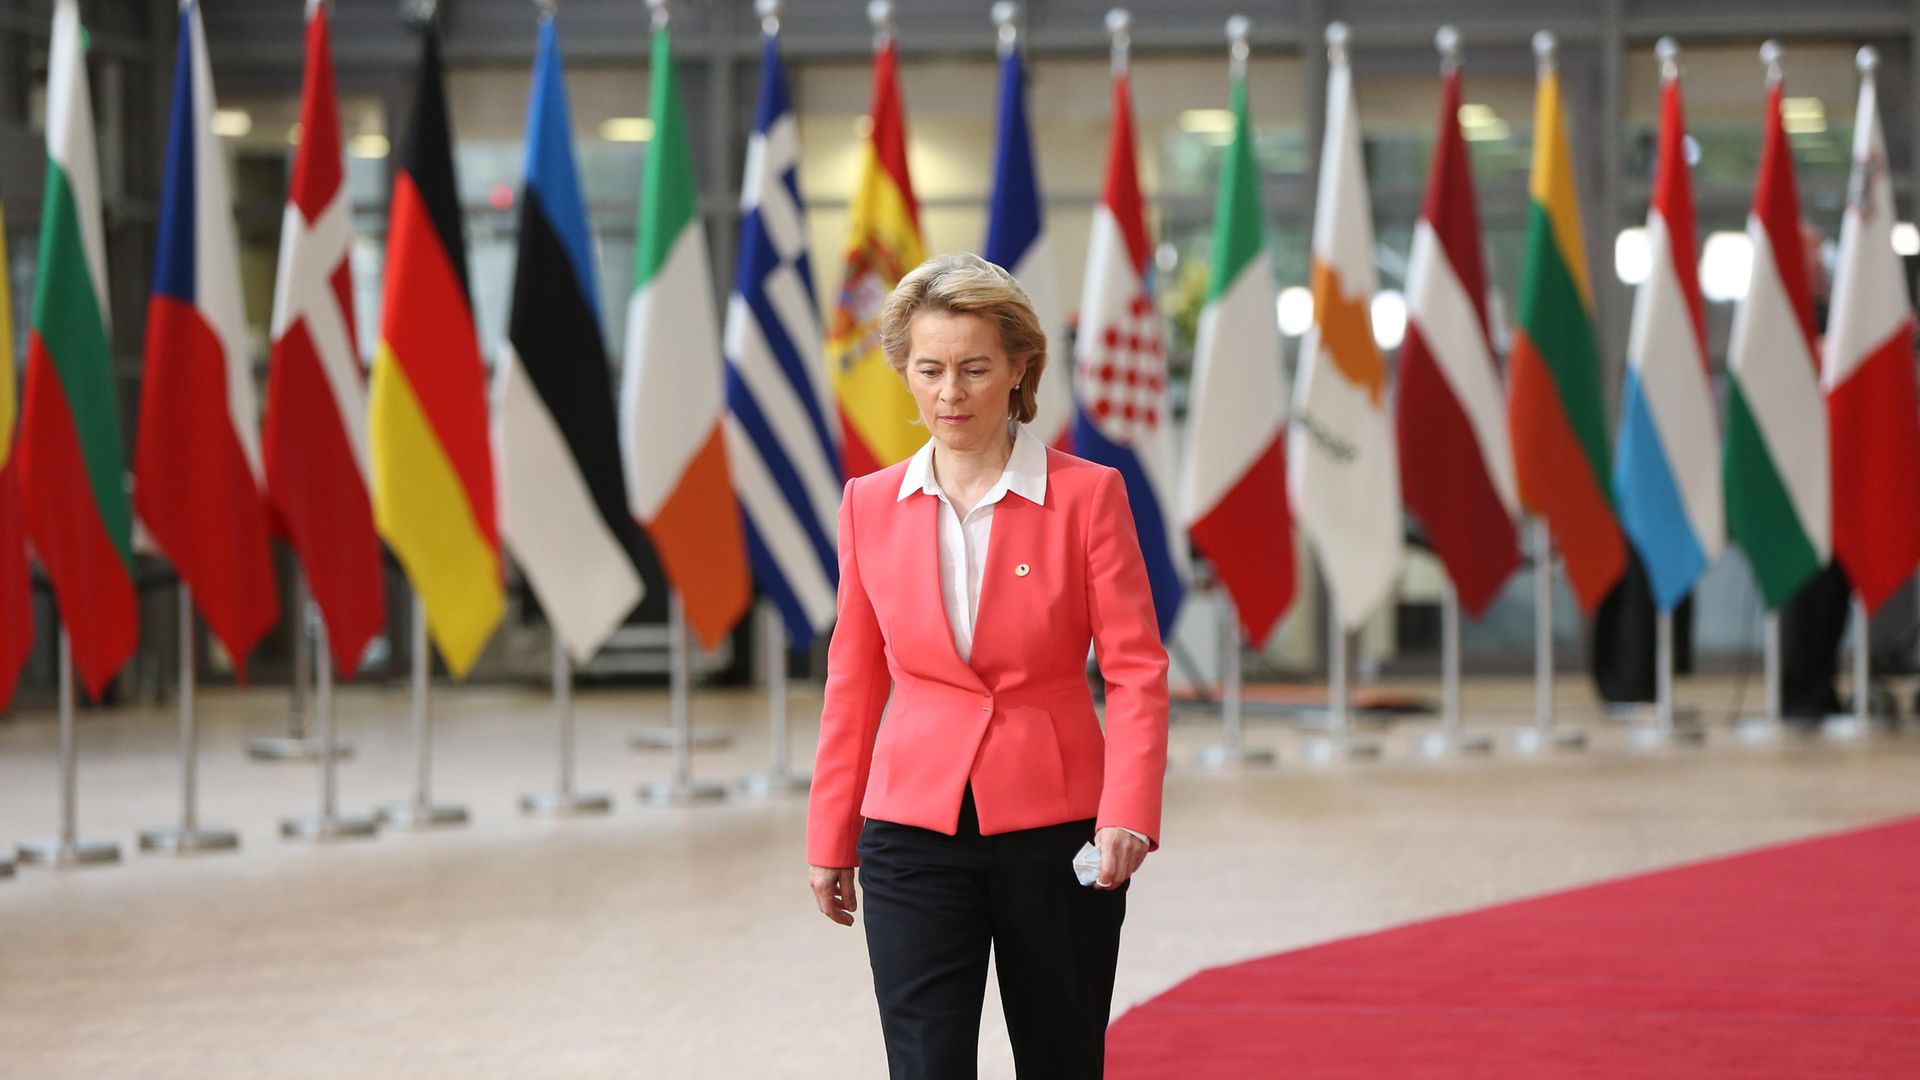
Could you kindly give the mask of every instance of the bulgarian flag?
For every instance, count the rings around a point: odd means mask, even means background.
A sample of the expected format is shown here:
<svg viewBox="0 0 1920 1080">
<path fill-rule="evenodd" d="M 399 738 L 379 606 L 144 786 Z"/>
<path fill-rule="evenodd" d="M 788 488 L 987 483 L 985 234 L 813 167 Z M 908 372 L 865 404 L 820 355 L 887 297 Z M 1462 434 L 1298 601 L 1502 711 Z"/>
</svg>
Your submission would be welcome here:
<svg viewBox="0 0 1920 1080">
<path fill-rule="evenodd" d="M 848 477 L 860 476 L 908 458 L 926 440 L 926 431 L 917 424 L 918 411 L 899 374 L 887 362 L 878 338 L 878 317 L 883 303 L 901 277 L 924 260 L 917 206 L 908 172 L 904 112 L 896 76 L 897 50 L 891 33 L 882 32 L 875 52 L 869 139 L 852 205 L 844 274 L 827 330 L 827 359 L 830 381 L 843 426 L 843 468 Z"/>
<path fill-rule="evenodd" d="M 1610 496 L 1611 465 L 1590 281 L 1558 78 L 1549 49 L 1544 49 L 1537 84 L 1528 223 L 1508 379 L 1508 428 L 1512 441 L 1520 506 L 1545 519 L 1580 606 L 1590 614 L 1626 570 L 1626 548 Z"/>
<path fill-rule="evenodd" d="M 495 482 L 489 443 L 486 378 L 474 326 L 437 35 L 431 23 L 423 29 L 418 86 L 407 137 L 394 166 L 380 341 L 373 363 L 369 400 L 373 506 L 376 528 L 395 553 L 424 606 L 429 631 L 454 677 L 466 676 L 505 609 L 501 555 L 495 508 Z"/>
<path fill-rule="evenodd" d="M 192 594 L 193 601 L 242 674 L 248 654 L 278 619 L 279 609 L 263 483 L 258 418 L 224 151 L 212 129 L 215 102 L 199 5 L 189 1 L 180 10 L 177 58 L 152 289 L 148 303 L 145 363 L 135 457 L 135 505 L 142 521 Z"/>
<path fill-rule="evenodd" d="M 48 165 L 17 457 L 25 530 L 51 581 L 81 684 L 96 701 L 137 645 L 138 621 L 132 580 L 131 525 L 107 324 L 109 310 L 95 139 L 77 0 L 58 0 L 53 20 L 46 101 Z"/>
<path fill-rule="evenodd" d="M 27 558 L 16 456 L 13 452 L 18 413 L 11 298 L 5 240 L 4 212 L 0 212 L 0 710 L 4 710 L 11 700 L 20 673 L 31 650 L 33 629 L 30 571 Z"/>
<path fill-rule="evenodd" d="M 1746 231 L 1754 252 L 1749 285 L 1734 314 L 1728 365 L 1727 418 L 1723 473 L 1729 535 L 1745 551 L 1769 610 L 1777 610 L 1831 557 L 1830 475 L 1827 418 L 1819 384 L 1818 349 L 1791 149 L 1782 121 L 1783 85 L 1777 66 L 1769 74 L 1762 155 Z"/>
<path fill-rule="evenodd" d="M 734 498 L 724 437 L 725 375 L 703 225 L 697 209 L 697 191 L 667 25 L 657 21 L 652 39 L 651 96 L 654 131 L 646 161 L 639 217 L 634 291 L 630 297 L 620 402 L 620 435 L 629 509 L 649 535 L 672 587 L 680 593 L 691 627 L 705 648 L 716 648 L 750 606 L 752 589 L 738 505 Z"/>
<path fill-rule="evenodd" d="M 1267 639 L 1295 597 L 1294 533 L 1287 500 L 1285 435 L 1286 401 L 1271 259 L 1267 249 L 1252 142 L 1244 67 L 1236 66 L 1230 90 L 1234 129 L 1222 171 L 1215 215 L 1208 295 L 1199 320 L 1189 410 L 1190 440 L 1180 487 L 1182 523 L 1233 599 L 1246 640 L 1257 647 Z"/>
<path fill-rule="evenodd" d="M 1843 221 L 1822 367 L 1832 467 L 1833 546 L 1838 560 L 1869 614 L 1878 608 L 1914 571 L 1920 555 L 1920 396 L 1915 389 L 1914 322 L 1901 263 L 1891 244 L 1895 207 L 1886 150 L 1878 113 L 1873 50 L 1862 49 L 1860 64 L 1863 77 L 1854 132 L 1852 177 Z"/>
</svg>

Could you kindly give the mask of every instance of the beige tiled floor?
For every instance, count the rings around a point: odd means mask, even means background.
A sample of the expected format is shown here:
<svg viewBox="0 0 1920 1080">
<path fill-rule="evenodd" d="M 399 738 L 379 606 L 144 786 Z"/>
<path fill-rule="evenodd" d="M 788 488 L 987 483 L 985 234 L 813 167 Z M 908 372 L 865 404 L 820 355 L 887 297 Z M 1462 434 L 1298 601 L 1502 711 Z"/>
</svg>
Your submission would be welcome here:
<svg viewBox="0 0 1920 1080">
<path fill-rule="evenodd" d="M 638 806 L 632 788 L 669 770 L 666 756 L 628 751 L 625 734 L 665 718 L 663 693 L 581 691 L 581 781 L 620 796 L 614 816 L 557 823 L 520 817 L 514 798 L 552 773 L 552 732 L 542 692 L 499 688 L 440 691 L 436 791 L 473 808 L 470 828 L 316 848 L 278 839 L 277 816 L 310 808 L 316 787 L 312 766 L 249 762 L 243 743 L 283 723 L 284 697 L 272 691 L 206 691 L 203 819 L 242 830 L 240 853 L 185 859 L 138 854 L 133 834 L 175 814 L 174 719 L 165 711 L 86 716 L 80 724 L 83 832 L 117 838 L 130 849 L 121 866 L 58 873 L 28 867 L 0 885 L 0 1077 L 872 1077 L 885 1073 L 860 932 L 834 926 L 812 909 L 801 858 L 805 803 L 797 798 L 667 810 Z M 1719 726 L 1706 748 L 1637 753 L 1589 706 L 1584 682 L 1562 684 L 1567 719 L 1594 725 L 1594 750 L 1572 757 L 1422 763 L 1405 752 L 1414 725 L 1392 728 L 1385 762 L 1216 774 L 1182 766 L 1169 775 L 1164 843 L 1134 887 L 1114 1006 L 1119 1012 L 1203 967 L 1554 888 L 1920 811 L 1920 736 L 1884 736 L 1865 744 L 1739 745 Z M 342 693 L 343 724 L 359 751 L 341 772 L 350 808 L 405 794 L 411 777 L 404 691 L 354 688 Z M 0 839 L 42 834 L 54 825 L 53 723 L 35 714 L 0 723 Z M 702 775 L 728 780 L 765 763 L 762 705 L 749 693 L 709 693 L 698 700 L 700 722 L 737 731 L 737 745 L 696 759 Z M 1474 720 L 1491 728 L 1523 722 L 1528 687 L 1509 680 L 1469 686 Z M 982 1076 L 1012 1076 L 993 996 L 983 1023 Z M 1701 679 L 1681 691 L 1718 725 L 1734 693 L 1728 683 Z M 1174 749 L 1183 761 L 1212 734 L 1198 714 L 1176 723 Z M 1291 750 L 1298 736 L 1275 719 L 1250 721 L 1251 741 Z M 812 691 L 795 694 L 795 715 L 818 713 Z M 811 724 L 796 733 L 796 759 L 811 755 Z"/>
</svg>

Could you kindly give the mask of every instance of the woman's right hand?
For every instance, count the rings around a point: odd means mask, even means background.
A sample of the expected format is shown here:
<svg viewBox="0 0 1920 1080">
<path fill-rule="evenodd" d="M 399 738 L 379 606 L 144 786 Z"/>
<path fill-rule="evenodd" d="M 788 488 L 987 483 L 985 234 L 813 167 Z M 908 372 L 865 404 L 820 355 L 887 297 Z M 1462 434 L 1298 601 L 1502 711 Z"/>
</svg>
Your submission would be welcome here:
<svg viewBox="0 0 1920 1080">
<path fill-rule="evenodd" d="M 810 886 L 820 911 L 833 921 L 844 926 L 854 925 L 853 912 L 857 910 L 856 869 L 809 866 Z"/>
</svg>

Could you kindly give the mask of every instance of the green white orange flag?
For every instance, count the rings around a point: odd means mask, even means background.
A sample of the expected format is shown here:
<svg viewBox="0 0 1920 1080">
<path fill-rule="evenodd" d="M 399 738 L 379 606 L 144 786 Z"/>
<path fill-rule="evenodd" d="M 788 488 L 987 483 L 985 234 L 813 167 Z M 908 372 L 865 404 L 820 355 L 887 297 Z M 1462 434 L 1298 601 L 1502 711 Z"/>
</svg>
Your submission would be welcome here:
<svg viewBox="0 0 1920 1080">
<path fill-rule="evenodd" d="M 904 109 L 896 75 L 897 51 L 891 32 L 881 30 L 874 58 L 870 136 L 853 200 L 844 274 L 828 325 L 826 362 L 843 429 L 843 468 L 848 477 L 863 475 L 911 456 L 926 439 L 925 429 L 917 425 L 917 410 L 900 376 L 888 365 L 878 339 L 878 318 L 883 302 L 903 275 L 925 259 L 918 214 L 907 163 Z"/>
<path fill-rule="evenodd" d="M 1517 320 L 1509 364 L 1508 425 L 1513 447 L 1519 501 L 1523 509 L 1545 520 L 1581 608 L 1591 613 L 1626 570 L 1626 547 L 1611 498 L 1611 464 L 1590 283 L 1571 157 L 1550 39 L 1535 39 L 1539 58 L 1528 225 L 1518 296 Z"/>
<path fill-rule="evenodd" d="M 0 212 L 0 711 L 8 706 L 32 644 L 31 581 L 21 509 L 17 462 L 13 451 L 18 412 L 9 265 L 6 255 L 4 212 Z"/>
<path fill-rule="evenodd" d="M 651 59 L 651 108 L 654 130 L 645 165 L 639 218 L 634 291 L 630 296 L 620 399 L 620 437 L 629 508 L 653 543 L 672 587 L 680 594 L 691 627 L 704 646 L 714 648 L 730 632 L 751 603 L 751 584 L 737 504 L 733 494 L 724 439 L 724 371 L 704 228 L 697 207 L 697 189 L 667 27 L 660 15 L 657 7 Z"/>
<path fill-rule="evenodd" d="M 49 157 L 18 445 L 15 451 L 27 535 L 48 574 L 82 685 L 96 701 L 137 645 L 138 622 L 132 577 L 131 516 L 107 322 L 109 307 L 95 136 L 77 0 L 58 0 L 49 50 L 46 135 Z"/>
<path fill-rule="evenodd" d="M 487 383 L 469 298 L 465 252 L 436 30 L 425 28 L 416 98 L 407 138 L 395 162 L 380 339 L 372 367 L 368 402 L 375 526 L 395 554 L 424 605 L 429 632 L 454 677 L 465 677 L 503 615 L 504 593 L 487 410 Z"/>
</svg>

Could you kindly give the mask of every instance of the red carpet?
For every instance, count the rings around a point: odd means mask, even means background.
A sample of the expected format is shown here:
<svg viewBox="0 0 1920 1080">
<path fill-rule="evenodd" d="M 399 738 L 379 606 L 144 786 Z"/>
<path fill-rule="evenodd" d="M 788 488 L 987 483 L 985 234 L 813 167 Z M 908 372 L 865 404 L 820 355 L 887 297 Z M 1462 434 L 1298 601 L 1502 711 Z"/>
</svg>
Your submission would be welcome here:
<svg viewBox="0 0 1920 1080">
<path fill-rule="evenodd" d="M 1535 898 L 1202 972 L 1121 1017 L 1109 1031 L 1108 1076 L 1111 1080 L 1365 1077 L 1716 1078 L 1920 1078 L 1920 817 Z"/>
</svg>

